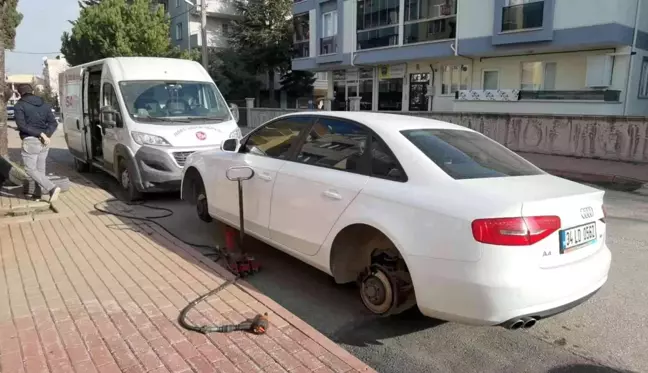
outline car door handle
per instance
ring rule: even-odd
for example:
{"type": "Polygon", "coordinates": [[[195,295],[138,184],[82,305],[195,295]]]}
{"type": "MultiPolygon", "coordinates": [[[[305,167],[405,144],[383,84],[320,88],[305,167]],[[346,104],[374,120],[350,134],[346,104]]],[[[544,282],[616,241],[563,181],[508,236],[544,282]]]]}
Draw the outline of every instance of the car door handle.
{"type": "Polygon", "coordinates": [[[341,200],[342,198],[342,196],[337,192],[332,190],[328,190],[322,193],[326,197],[330,199],[337,200],[341,200]]]}
{"type": "Polygon", "coordinates": [[[82,129],[80,127],[80,122],[77,118],[76,122],[76,126],[78,130],[82,129]]]}
{"type": "Polygon", "coordinates": [[[272,176],[270,174],[263,172],[262,172],[258,174],[259,178],[265,181],[272,181],[272,176]]]}

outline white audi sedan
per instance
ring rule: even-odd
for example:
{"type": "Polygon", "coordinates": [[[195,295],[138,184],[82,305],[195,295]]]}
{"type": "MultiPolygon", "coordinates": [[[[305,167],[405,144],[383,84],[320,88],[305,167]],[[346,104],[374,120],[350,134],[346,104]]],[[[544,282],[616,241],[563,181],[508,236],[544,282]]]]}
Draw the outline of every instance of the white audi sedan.
{"type": "Polygon", "coordinates": [[[242,139],[226,139],[220,149],[193,153],[187,160],[183,173],[182,198],[197,205],[198,214],[204,221],[215,219],[238,229],[239,225],[238,184],[228,179],[228,168],[245,167],[253,176],[243,183],[245,232],[331,275],[337,283],[358,282],[361,301],[373,314],[390,315],[417,306],[424,315],[445,320],[478,325],[501,325],[511,329],[528,328],[541,319],[565,311],[585,301],[606,283],[612,255],[606,244],[606,223],[602,191],[548,174],[500,144],[473,130],[441,121],[401,115],[358,112],[301,112],[278,117],[255,129],[242,139]]]}

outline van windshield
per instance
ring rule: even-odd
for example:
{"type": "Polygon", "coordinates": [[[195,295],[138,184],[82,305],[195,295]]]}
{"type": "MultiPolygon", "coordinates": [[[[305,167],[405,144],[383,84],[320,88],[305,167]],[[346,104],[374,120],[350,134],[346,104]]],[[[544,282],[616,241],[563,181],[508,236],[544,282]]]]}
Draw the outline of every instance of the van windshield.
{"type": "Polygon", "coordinates": [[[162,123],[167,122],[177,124],[177,122],[212,121],[226,121],[231,119],[226,103],[215,84],[208,82],[182,81],[123,81],[119,84],[125,104],[131,117],[138,121],[162,123]]]}

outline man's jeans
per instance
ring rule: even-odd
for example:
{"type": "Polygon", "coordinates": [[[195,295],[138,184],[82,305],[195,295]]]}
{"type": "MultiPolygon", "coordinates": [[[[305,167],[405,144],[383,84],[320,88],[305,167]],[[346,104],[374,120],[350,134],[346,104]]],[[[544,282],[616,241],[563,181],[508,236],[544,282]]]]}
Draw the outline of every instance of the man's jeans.
{"type": "MultiPolygon", "coordinates": [[[[23,139],[22,146],[22,150],[21,154],[26,173],[32,179],[40,186],[42,191],[49,193],[55,188],[55,184],[46,176],[46,162],[49,150],[49,147],[41,143],[40,139],[33,137],[27,137],[23,139]]],[[[35,195],[39,194],[36,190],[35,195]]]]}

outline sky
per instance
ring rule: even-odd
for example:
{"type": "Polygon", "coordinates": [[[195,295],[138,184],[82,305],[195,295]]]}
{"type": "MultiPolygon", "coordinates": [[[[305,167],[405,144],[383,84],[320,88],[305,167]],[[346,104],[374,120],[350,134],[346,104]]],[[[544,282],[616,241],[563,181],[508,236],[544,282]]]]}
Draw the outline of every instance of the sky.
{"type": "Polygon", "coordinates": [[[43,56],[53,58],[59,53],[61,45],[61,36],[64,31],[69,31],[73,26],[67,21],[77,19],[79,12],[78,0],[18,0],[18,9],[23,15],[23,19],[17,30],[15,52],[6,51],[6,71],[7,75],[20,74],[33,74],[42,75],[43,65],[43,56]]]}

